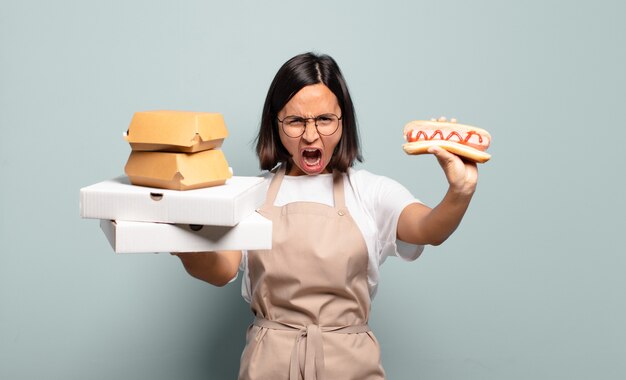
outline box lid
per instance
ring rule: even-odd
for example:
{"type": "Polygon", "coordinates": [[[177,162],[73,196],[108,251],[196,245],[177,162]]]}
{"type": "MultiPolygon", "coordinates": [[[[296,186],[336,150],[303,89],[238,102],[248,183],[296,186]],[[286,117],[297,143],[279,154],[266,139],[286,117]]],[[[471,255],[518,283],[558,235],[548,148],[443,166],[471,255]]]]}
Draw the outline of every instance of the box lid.
{"type": "Polygon", "coordinates": [[[218,113],[183,111],[157,110],[151,111],[135,112],[127,131],[124,135],[125,140],[129,142],[133,150],[168,151],[193,152],[220,147],[227,136],[228,132],[222,115],[218,113]]]}
{"type": "Polygon", "coordinates": [[[80,217],[87,218],[152,222],[211,225],[234,226],[264,203],[267,186],[263,177],[243,176],[234,176],[226,181],[225,185],[182,191],[132,185],[126,175],[85,187],[80,190],[80,217]]]}

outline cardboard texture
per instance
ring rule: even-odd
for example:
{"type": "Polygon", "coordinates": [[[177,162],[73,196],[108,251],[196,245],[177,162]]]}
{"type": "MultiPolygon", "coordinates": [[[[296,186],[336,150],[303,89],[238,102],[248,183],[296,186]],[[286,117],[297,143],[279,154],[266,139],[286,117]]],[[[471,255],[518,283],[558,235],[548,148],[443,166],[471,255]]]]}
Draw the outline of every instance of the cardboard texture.
{"type": "Polygon", "coordinates": [[[127,177],[124,176],[105,181],[80,189],[80,217],[87,218],[132,221],[190,224],[226,226],[234,226],[264,203],[266,186],[262,177],[234,176],[227,180],[224,185],[183,191],[138,186],[132,185],[127,177]]]}
{"type": "Polygon", "coordinates": [[[102,220],[99,225],[116,253],[146,253],[169,252],[195,252],[224,250],[271,249],[272,222],[255,212],[245,218],[234,227],[154,223],[102,220]]]}
{"type": "Polygon", "coordinates": [[[228,178],[232,177],[227,161],[222,151],[218,149],[213,149],[194,153],[155,152],[141,151],[132,151],[126,164],[125,171],[132,184],[136,185],[178,190],[187,190],[220,185],[224,184],[228,178]]]}
{"type": "Polygon", "coordinates": [[[125,140],[130,143],[132,150],[139,151],[170,151],[191,153],[221,147],[224,139],[229,135],[222,115],[218,113],[158,110],[154,111],[136,112],[132,119],[127,132],[124,136],[125,140]]]}

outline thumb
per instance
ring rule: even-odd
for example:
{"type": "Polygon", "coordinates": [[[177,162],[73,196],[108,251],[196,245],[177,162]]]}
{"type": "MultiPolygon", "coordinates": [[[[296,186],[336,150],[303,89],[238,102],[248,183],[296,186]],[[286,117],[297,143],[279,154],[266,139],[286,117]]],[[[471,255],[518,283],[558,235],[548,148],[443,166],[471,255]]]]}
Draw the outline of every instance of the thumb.
{"type": "Polygon", "coordinates": [[[435,156],[439,162],[440,166],[445,166],[452,163],[453,162],[455,157],[453,154],[438,146],[430,146],[427,151],[435,156]]]}

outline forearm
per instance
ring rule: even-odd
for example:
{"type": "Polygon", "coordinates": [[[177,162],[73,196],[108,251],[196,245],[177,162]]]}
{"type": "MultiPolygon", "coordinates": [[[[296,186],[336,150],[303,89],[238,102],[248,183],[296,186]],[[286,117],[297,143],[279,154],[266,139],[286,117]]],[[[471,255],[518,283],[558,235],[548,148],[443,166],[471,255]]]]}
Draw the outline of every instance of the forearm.
{"type": "Polygon", "coordinates": [[[217,252],[178,253],[177,252],[176,256],[180,258],[187,272],[193,277],[209,283],[216,286],[224,286],[235,276],[238,269],[241,258],[241,251],[219,251],[217,252]]]}
{"type": "Polygon", "coordinates": [[[428,244],[435,245],[440,245],[456,230],[469,206],[473,193],[459,193],[449,189],[441,202],[428,213],[423,219],[420,224],[428,244]]]}
{"type": "Polygon", "coordinates": [[[456,229],[460,223],[468,207],[474,191],[466,192],[459,192],[450,188],[440,203],[432,209],[427,206],[420,203],[413,203],[405,207],[400,216],[397,229],[397,238],[408,243],[424,245],[439,245],[445,241],[456,229]]]}
{"type": "Polygon", "coordinates": [[[472,162],[467,162],[439,147],[434,146],[429,148],[428,152],[435,155],[446,176],[449,186],[447,193],[439,204],[433,209],[421,204],[414,203],[404,208],[400,216],[397,231],[399,239],[414,244],[423,244],[438,245],[444,242],[458,227],[468,207],[477,185],[478,173],[476,163],[472,162]]]}

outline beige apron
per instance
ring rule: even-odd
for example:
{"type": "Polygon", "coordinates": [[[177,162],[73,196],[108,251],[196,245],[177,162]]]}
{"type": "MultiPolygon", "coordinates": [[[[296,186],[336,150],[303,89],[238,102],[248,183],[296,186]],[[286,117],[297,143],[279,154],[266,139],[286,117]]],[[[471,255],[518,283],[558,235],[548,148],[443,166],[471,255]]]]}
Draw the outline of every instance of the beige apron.
{"type": "Polygon", "coordinates": [[[265,203],[258,212],[273,222],[273,246],[271,250],[248,251],[248,266],[251,290],[251,308],[257,318],[247,332],[247,344],[242,355],[239,379],[278,380],[384,379],[384,372],[380,363],[380,349],[377,341],[367,325],[370,308],[370,297],[367,282],[368,253],[363,236],[345,206],[343,177],[339,172],[333,175],[334,207],[312,202],[295,202],[279,207],[273,205],[284,175],[282,167],[271,182],[265,203]]]}

